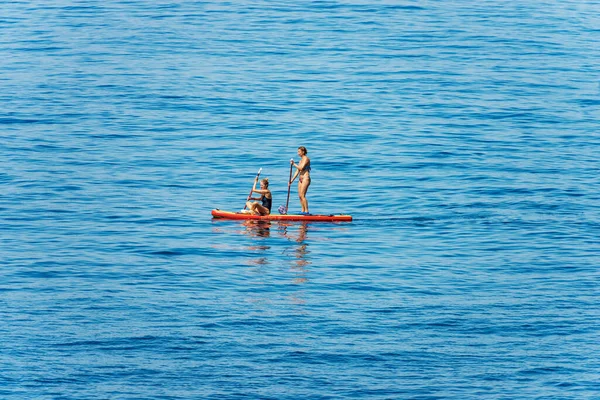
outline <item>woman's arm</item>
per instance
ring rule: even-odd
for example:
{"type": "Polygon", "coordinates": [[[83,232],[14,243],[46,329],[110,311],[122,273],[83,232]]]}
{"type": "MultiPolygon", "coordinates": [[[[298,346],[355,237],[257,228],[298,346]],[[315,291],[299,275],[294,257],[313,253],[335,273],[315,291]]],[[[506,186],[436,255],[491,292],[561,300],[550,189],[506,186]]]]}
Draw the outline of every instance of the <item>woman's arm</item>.
{"type": "Polygon", "coordinates": [[[299,171],[303,171],[305,169],[307,162],[308,164],[308,159],[305,155],[300,161],[297,167],[299,171]]]}
{"type": "Polygon", "coordinates": [[[297,169],[297,173],[303,170],[304,170],[305,167],[307,163],[307,158],[303,157],[298,164],[293,163],[293,159],[292,161],[292,165],[297,169]]]}
{"type": "Polygon", "coordinates": [[[294,183],[294,181],[298,175],[300,171],[301,170],[296,170],[296,171],[289,183],[290,186],[293,181],[294,183]]]}
{"type": "Polygon", "coordinates": [[[291,163],[296,169],[296,171],[292,178],[290,182],[290,184],[294,181],[301,171],[303,171],[305,167],[307,162],[307,158],[305,157],[304,157],[300,160],[299,164],[295,164],[292,158],[291,163]]]}

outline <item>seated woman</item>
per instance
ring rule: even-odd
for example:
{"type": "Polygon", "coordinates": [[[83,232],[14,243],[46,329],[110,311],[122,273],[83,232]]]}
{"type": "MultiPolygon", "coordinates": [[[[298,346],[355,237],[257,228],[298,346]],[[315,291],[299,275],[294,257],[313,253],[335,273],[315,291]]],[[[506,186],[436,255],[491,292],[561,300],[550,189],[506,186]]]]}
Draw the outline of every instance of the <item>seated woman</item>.
{"type": "Polygon", "coordinates": [[[272,196],[270,191],[268,188],[269,183],[268,178],[265,178],[260,181],[260,189],[256,190],[256,185],[258,181],[256,177],[252,191],[252,192],[256,193],[261,194],[261,197],[255,198],[250,197],[246,205],[248,209],[252,214],[259,215],[269,215],[271,210],[272,204],[272,196]],[[260,203],[251,201],[260,201],[260,203]]]}

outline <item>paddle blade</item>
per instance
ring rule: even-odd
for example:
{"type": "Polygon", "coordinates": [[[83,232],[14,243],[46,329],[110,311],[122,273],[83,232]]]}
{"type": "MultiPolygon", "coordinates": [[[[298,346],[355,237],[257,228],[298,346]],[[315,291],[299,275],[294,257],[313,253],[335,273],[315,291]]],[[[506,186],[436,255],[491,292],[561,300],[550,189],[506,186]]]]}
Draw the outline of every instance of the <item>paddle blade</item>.
{"type": "Polygon", "coordinates": [[[287,209],[284,205],[280,205],[278,209],[279,213],[283,215],[286,214],[287,214],[287,209]]]}

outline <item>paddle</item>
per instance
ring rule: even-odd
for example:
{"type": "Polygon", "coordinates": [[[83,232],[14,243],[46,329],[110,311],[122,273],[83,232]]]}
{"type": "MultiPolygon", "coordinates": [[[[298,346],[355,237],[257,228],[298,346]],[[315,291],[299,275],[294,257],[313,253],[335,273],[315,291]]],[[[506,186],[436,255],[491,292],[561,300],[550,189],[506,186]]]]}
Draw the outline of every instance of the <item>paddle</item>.
{"type": "MultiPolygon", "coordinates": [[[[287,214],[289,201],[291,186],[292,185],[288,184],[288,190],[286,204],[285,206],[281,205],[278,210],[279,210],[280,214],[287,214]]],[[[290,169],[290,173],[288,182],[290,182],[292,177],[292,173],[293,165],[291,162],[290,169]]]]}
{"type": "MultiPolygon", "coordinates": [[[[247,202],[252,197],[252,193],[254,189],[255,185],[253,184],[252,188],[249,195],[248,194],[247,202]]],[[[262,168],[260,168],[257,174],[255,179],[258,179],[262,170],[262,168]]],[[[245,203],[243,211],[244,210],[247,208],[247,204],[246,205],[245,203]]]]}

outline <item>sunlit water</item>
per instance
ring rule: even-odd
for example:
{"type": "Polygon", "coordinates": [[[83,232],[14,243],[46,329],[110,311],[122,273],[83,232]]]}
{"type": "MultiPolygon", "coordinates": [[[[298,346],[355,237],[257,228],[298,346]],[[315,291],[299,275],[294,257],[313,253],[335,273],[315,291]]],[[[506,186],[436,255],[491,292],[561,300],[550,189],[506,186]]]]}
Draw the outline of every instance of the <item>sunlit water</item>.
{"type": "MultiPolygon", "coordinates": [[[[0,397],[7,399],[182,399],[198,398],[331,399],[462,399],[487,398],[591,399],[600,397],[599,244],[600,1],[295,2],[137,2],[56,0],[4,2],[0,19],[0,216],[0,397]],[[313,169],[308,197],[312,213],[350,213],[353,223],[251,223],[211,220],[210,209],[240,210],[259,167],[270,180],[275,207],[285,203],[290,161],[299,145],[307,146],[313,169]]],[[[294,186],[289,211],[300,211],[294,186]]]]}

